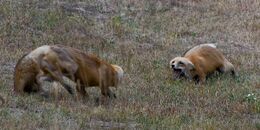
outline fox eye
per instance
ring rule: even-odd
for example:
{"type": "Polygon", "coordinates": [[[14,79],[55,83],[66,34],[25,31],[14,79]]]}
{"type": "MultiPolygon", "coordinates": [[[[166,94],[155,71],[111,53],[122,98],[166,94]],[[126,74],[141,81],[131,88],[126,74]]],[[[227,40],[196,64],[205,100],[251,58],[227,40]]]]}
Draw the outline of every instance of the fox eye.
{"type": "Polygon", "coordinates": [[[183,62],[179,62],[178,66],[179,65],[181,67],[185,67],[185,63],[183,62]]]}
{"type": "Polygon", "coordinates": [[[186,65],[182,62],[179,62],[179,65],[186,65]]]}

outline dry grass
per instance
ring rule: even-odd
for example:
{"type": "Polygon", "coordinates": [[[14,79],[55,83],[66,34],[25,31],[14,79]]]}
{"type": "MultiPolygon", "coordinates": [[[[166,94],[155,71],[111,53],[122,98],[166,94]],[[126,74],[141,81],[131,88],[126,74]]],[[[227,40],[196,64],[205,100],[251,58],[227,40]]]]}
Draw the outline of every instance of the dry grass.
{"type": "MultiPolygon", "coordinates": [[[[102,0],[74,1],[66,0],[62,1],[18,0],[0,1],[0,50],[1,54],[0,63],[1,67],[0,92],[8,102],[0,108],[0,123],[1,129],[260,129],[260,97],[259,93],[260,85],[260,13],[260,0],[139,0],[102,0]],[[126,73],[123,84],[115,91],[118,98],[114,100],[107,106],[96,106],[94,100],[100,93],[97,88],[87,89],[91,97],[85,102],[77,102],[65,92],[56,107],[54,98],[46,99],[36,95],[15,96],[12,91],[13,82],[12,77],[15,64],[21,55],[45,44],[61,44],[71,46],[95,54],[111,63],[119,64],[124,68],[126,73]],[[197,44],[210,42],[217,43],[218,47],[235,66],[239,75],[235,80],[227,75],[215,75],[208,79],[205,85],[199,86],[185,80],[175,81],[171,80],[171,71],[168,65],[170,59],[180,55],[187,49],[197,44]]],[[[47,83],[47,88],[52,86],[47,83]]]]}

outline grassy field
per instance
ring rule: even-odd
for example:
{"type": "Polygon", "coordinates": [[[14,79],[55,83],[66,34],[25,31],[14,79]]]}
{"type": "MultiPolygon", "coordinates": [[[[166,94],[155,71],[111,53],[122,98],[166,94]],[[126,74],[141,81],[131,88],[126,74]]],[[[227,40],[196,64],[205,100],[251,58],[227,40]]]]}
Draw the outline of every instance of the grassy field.
{"type": "MultiPolygon", "coordinates": [[[[0,2],[0,86],[0,94],[8,101],[0,109],[0,129],[55,129],[150,129],[260,129],[260,21],[260,0],[119,0],[94,0],[80,1],[66,0],[62,1],[56,0],[8,0],[0,2]],[[117,64],[123,67],[125,74],[124,80],[118,89],[112,89],[119,97],[106,106],[97,106],[94,99],[100,95],[100,90],[96,88],[88,88],[87,90],[90,96],[88,100],[83,102],[77,102],[68,94],[64,91],[60,91],[61,97],[57,104],[53,98],[46,99],[36,94],[18,96],[13,93],[13,77],[14,67],[19,58],[25,53],[45,44],[51,45],[56,44],[61,44],[74,47],[89,53],[93,53],[113,64],[117,64]],[[181,55],[184,51],[193,46],[202,43],[216,43],[218,47],[234,65],[238,74],[237,78],[233,78],[228,75],[214,75],[207,80],[206,84],[201,86],[185,80],[173,81],[169,61],[173,58],[181,55]]],[[[54,86],[50,83],[46,83],[45,88],[51,91],[54,86]]]]}

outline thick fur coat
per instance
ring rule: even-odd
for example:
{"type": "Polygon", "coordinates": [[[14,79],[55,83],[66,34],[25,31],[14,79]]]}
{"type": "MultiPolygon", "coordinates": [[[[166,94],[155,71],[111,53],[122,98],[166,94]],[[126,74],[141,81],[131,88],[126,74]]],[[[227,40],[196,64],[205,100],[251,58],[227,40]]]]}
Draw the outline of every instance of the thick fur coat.
{"type": "Polygon", "coordinates": [[[78,85],[77,86],[78,91],[80,92],[82,96],[87,96],[87,92],[85,90],[86,87],[90,87],[97,86],[101,88],[101,94],[106,97],[109,96],[109,97],[114,96],[115,98],[115,96],[108,87],[112,86],[117,87],[123,76],[123,70],[120,66],[114,65],[112,65],[100,59],[94,55],[92,54],[87,54],[77,49],[69,47],[61,46],[59,46],[67,51],[78,66],[78,71],[76,71],[75,75],[74,73],[75,79],[78,85]]]}
{"type": "Polygon", "coordinates": [[[170,61],[170,65],[176,78],[183,77],[196,80],[200,82],[205,82],[206,78],[206,76],[216,71],[223,72],[221,73],[231,72],[235,76],[235,72],[234,67],[224,56],[219,50],[217,50],[215,45],[213,44],[203,44],[194,47],[186,52],[183,57],[177,57],[173,59],[170,61]]]}
{"type": "Polygon", "coordinates": [[[47,77],[47,79],[55,80],[59,82],[67,89],[69,93],[73,93],[71,86],[67,85],[63,79],[63,76],[65,76],[77,83],[77,90],[84,96],[88,95],[87,94],[84,87],[98,86],[101,88],[101,92],[103,96],[115,96],[109,89],[110,86],[114,86],[116,87],[121,80],[123,76],[123,69],[116,65],[112,65],[98,58],[94,55],[85,53],[77,49],[69,47],[58,45],[60,46],[44,46],[40,47],[25,55],[19,60],[15,68],[14,79],[14,92],[36,92],[43,91],[41,87],[41,77],[47,77]]]}

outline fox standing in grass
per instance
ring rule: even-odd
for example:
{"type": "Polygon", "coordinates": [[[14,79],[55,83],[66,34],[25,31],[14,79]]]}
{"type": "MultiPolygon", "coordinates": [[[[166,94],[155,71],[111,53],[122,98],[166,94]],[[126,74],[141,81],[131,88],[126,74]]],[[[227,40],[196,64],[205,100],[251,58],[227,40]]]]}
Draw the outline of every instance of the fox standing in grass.
{"type": "Polygon", "coordinates": [[[116,96],[110,91],[109,86],[113,86],[117,87],[118,83],[122,80],[123,74],[123,70],[120,66],[108,64],[107,62],[103,61],[95,56],[90,54],[87,54],[77,49],[76,49],[59,45],[61,46],[44,46],[40,47],[25,55],[19,60],[15,68],[14,81],[14,92],[44,92],[41,87],[41,77],[46,77],[58,81],[72,94],[72,88],[68,85],[67,85],[63,79],[63,76],[65,76],[77,83],[76,89],[78,90],[83,97],[87,96],[87,93],[84,87],[99,86],[101,90],[102,96],[107,97],[116,96]]]}
{"type": "Polygon", "coordinates": [[[172,69],[175,76],[175,78],[182,77],[182,76],[187,78],[196,80],[203,83],[206,79],[206,76],[211,73],[212,73],[217,70],[218,71],[222,73],[232,72],[231,73],[235,76],[235,72],[234,67],[224,56],[218,49],[217,51],[215,44],[202,44],[197,46],[196,46],[186,52],[183,57],[177,57],[173,59],[170,61],[170,65],[172,69]]]}
{"type": "Polygon", "coordinates": [[[109,88],[111,86],[117,87],[118,85],[122,80],[123,75],[124,71],[123,70],[120,66],[112,64],[110,64],[100,59],[94,55],[92,54],[87,54],[77,49],[69,47],[63,46],[57,46],[61,48],[62,48],[68,52],[77,65],[78,67],[78,71],[76,71],[75,76],[76,82],[78,83],[77,88],[77,89],[83,97],[89,96],[88,95],[85,89],[87,87],[91,87],[96,86],[100,87],[101,91],[102,97],[106,98],[107,97],[116,97],[114,93],[113,94],[109,88]]]}

